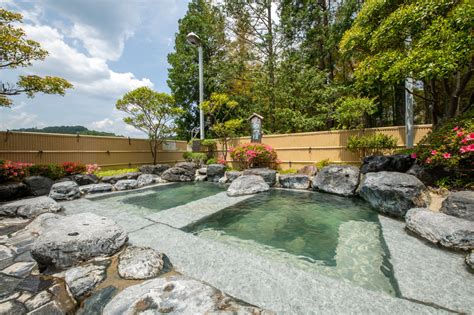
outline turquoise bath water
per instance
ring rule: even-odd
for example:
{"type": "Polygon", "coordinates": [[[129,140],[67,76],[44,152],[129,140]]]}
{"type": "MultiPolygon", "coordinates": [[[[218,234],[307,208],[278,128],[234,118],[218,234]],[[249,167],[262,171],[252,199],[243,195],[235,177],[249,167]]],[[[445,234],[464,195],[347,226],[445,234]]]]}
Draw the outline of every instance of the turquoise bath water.
{"type": "Polygon", "coordinates": [[[156,187],[138,192],[134,191],[123,195],[112,196],[98,200],[100,202],[118,208],[122,208],[126,211],[132,211],[136,214],[147,214],[175,207],[196,200],[211,196],[225,190],[224,186],[219,184],[202,182],[196,183],[175,183],[156,187]]]}
{"type": "Polygon", "coordinates": [[[309,271],[320,272],[333,277],[341,278],[370,289],[384,291],[392,295],[396,294],[393,284],[393,274],[387,259],[387,253],[382,237],[377,213],[370,208],[368,204],[360,200],[313,192],[301,192],[282,190],[272,190],[253,197],[220,212],[199,225],[187,229],[198,236],[212,239],[234,245],[246,250],[284,262],[309,271]]]}

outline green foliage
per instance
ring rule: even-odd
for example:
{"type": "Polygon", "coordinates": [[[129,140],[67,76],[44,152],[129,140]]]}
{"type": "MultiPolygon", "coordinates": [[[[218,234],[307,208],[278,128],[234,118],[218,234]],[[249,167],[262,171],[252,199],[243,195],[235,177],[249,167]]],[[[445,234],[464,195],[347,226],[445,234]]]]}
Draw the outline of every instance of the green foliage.
{"type": "Polygon", "coordinates": [[[150,147],[154,160],[154,164],[156,164],[158,146],[166,139],[175,135],[176,129],[174,121],[182,112],[182,109],[176,106],[173,97],[165,93],[159,93],[147,87],[141,87],[127,93],[120,99],[116,103],[116,108],[130,115],[124,119],[124,122],[147,134],[150,141],[150,147]]]}
{"type": "Polygon", "coordinates": [[[61,166],[54,164],[43,165],[39,164],[31,165],[28,169],[29,175],[34,176],[40,176],[47,177],[53,180],[56,180],[61,178],[65,176],[64,170],[61,166]]]}
{"type": "Polygon", "coordinates": [[[206,164],[208,165],[213,164],[217,164],[217,162],[218,162],[216,158],[211,158],[207,160],[206,164]]]}
{"type": "Polygon", "coordinates": [[[460,169],[472,169],[474,165],[474,108],[465,114],[449,120],[439,126],[433,130],[420,141],[414,151],[415,156],[419,162],[430,168],[444,167],[460,169]]]}
{"type": "Polygon", "coordinates": [[[435,123],[446,117],[452,117],[470,107],[469,94],[464,93],[472,76],[472,68],[474,64],[474,34],[472,30],[474,26],[474,5],[472,1],[432,0],[389,1],[375,0],[368,0],[364,4],[353,25],[344,35],[340,43],[340,48],[343,53],[356,59],[359,63],[355,72],[358,86],[362,89],[380,85],[398,84],[408,77],[422,81],[430,94],[424,94],[423,98],[432,109],[432,118],[435,123]]]}
{"type": "Polygon", "coordinates": [[[217,93],[212,93],[210,99],[202,103],[201,106],[202,110],[210,117],[211,123],[211,131],[219,138],[219,142],[223,143],[223,149],[224,161],[227,157],[227,145],[230,138],[237,136],[238,132],[241,128],[244,120],[239,118],[228,119],[232,114],[234,110],[238,107],[238,103],[230,98],[227,94],[217,93]]]}
{"type": "MultiPolygon", "coordinates": [[[[21,23],[23,18],[21,14],[8,11],[0,7],[0,69],[14,69],[20,67],[24,67],[31,66],[33,61],[42,61],[47,56],[48,52],[40,47],[39,43],[33,40],[27,39],[24,30],[17,25],[21,23]]],[[[43,77],[32,75],[21,75],[17,83],[0,82],[0,106],[11,106],[12,100],[8,97],[25,93],[29,97],[33,97],[36,93],[41,92],[47,94],[55,94],[64,95],[66,89],[72,88],[72,84],[62,78],[49,76],[43,77]]]]}
{"type": "Polygon", "coordinates": [[[137,172],[139,171],[138,168],[124,168],[126,169],[108,170],[104,170],[96,172],[95,175],[97,175],[99,177],[111,176],[124,174],[132,172],[137,172]]]}
{"type": "Polygon", "coordinates": [[[232,159],[239,164],[240,168],[243,169],[259,167],[268,167],[276,169],[280,163],[277,157],[277,153],[271,146],[263,144],[257,143],[245,143],[231,149],[230,151],[232,159]]]}
{"type": "Polygon", "coordinates": [[[296,174],[297,172],[297,170],[295,169],[288,169],[286,170],[279,170],[279,172],[281,175],[290,174],[296,174]]]}
{"type": "Polygon", "coordinates": [[[315,163],[316,166],[318,170],[319,170],[325,167],[326,166],[330,165],[330,161],[329,159],[325,159],[320,161],[319,161],[315,163]]]}
{"type": "Polygon", "coordinates": [[[467,176],[461,176],[464,174],[453,174],[453,176],[444,177],[440,179],[437,180],[434,184],[438,187],[449,190],[457,189],[466,190],[470,190],[474,189],[474,181],[471,177],[467,176]]]}
{"type": "Polygon", "coordinates": [[[183,152],[183,157],[186,161],[191,162],[193,162],[197,164],[201,164],[205,163],[208,159],[208,158],[207,154],[199,152],[185,152],[184,154],[183,152]]]}
{"type": "Polygon", "coordinates": [[[217,140],[213,139],[205,139],[201,141],[201,146],[210,147],[215,147],[217,144],[217,140]]]}
{"type": "Polygon", "coordinates": [[[344,129],[359,129],[365,127],[365,121],[368,116],[373,115],[376,111],[376,106],[373,99],[365,98],[361,98],[349,96],[341,98],[337,103],[339,105],[336,110],[334,117],[338,124],[338,127],[344,129]]]}
{"type": "Polygon", "coordinates": [[[383,154],[383,153],[396,148],[398,140],[394,137],[380,133],[377,133],[372,135],[358,136],[353,136],[349,137],[347,147],[348,151],[359,153],[361,157],[369,156],[370,155],[383,154]]]}
{"type": "Polygon", "coordinates": [[[202,39],[203,52],[204,100],[212,93],[225,90],[226,78],[228,71],[227,58],[225,48],[227,41],[225,37],[225,20],[221,11],[206,0],[191,0],[188,5],[188,9],[185,16],[178,21],[178,31],[175,36],[174,51],[168,55],[168,62],[171,66],[168,70],[168,84],[178,106],[183,110],[175,121],[179,128],[177,132],[178,137],[182,139],[189,139],[190,131],[199,125],[199,111],[198,102],[199,98],[198,81],[198,48],[187,43],[186,35],[191,32],[195,33],[202,39]]]}

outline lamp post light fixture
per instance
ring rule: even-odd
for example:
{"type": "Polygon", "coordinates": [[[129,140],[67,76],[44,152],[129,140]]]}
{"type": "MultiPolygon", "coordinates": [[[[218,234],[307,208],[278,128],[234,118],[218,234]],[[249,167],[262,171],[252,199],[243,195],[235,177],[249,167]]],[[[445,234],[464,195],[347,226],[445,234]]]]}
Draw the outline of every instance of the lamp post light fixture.
{"type": "Polygon", "coordinates": [[[199,70],[199,100],[200,132],[200,138],[202,141],[205,137],[204,126],[204,115],[203,111],[200,106],[203,101],[203,55],[202,44],[201,40],[197,34],[190,32],[186,37],[187,42],[192,45],[198,47],[199,70]]]}

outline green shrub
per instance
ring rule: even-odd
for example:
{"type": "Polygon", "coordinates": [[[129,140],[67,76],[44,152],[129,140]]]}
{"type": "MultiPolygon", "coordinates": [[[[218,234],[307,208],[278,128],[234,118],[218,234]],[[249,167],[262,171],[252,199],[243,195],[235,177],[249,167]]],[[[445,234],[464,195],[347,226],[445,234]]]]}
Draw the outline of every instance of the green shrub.
{"type": "Polygon", "coordinates": [[[56,180],[61,178],[65,175],[64,171],[62,167],[55,164],[51,164],[47,165],[33,165],[28,168],[28,171],[31,176],[40,176],[47,177],[53,180],[56,180]]]}
{"type": "Polygon", "coordinates": [[[397,148],[397,140],[395,137],[379,133],[371,135],[359,136],[351,136],[348,140],[347,149],[352,152],[359,153],[360,156],[363,157],[370,155],[382,154],[390,150],[397,148]]]}
{"type": "Polygon", "coordinates": [[[213,164],[217,164],[217,159],[215,158],[211,158],[207,160],[206,164],[208,165],[213,164]]]}
{"type": "Polygon", "coordinates": [[[208,158],[207,154],[199,152],[186,152],[183,154],[183,158],[188,162],[193,162],[198,164],[202,164],[206,162],[208,159],[208,158]]]}
{"type": "Polygon", "coordinates": [[[201,145],[207,147],[215,147],[217,144],[217,140],[213,139],[205,139],[201,141],[201,145]]]}
{"type": "Polygon", "coordinates": [[[412,157],[416,158],[418,162],[429,168],[446,167],[460,169],[472,169],[474,165],[474,108],[465,114],[447,121],[433,130],[420,141],[413,154],[412,157]]]}
{"type": "Polygon", "coordinates": [[[288,169],[286,170],[280,170],[279,173],[283,175],[286,174],[296,174],[297,172],[297,170],[295,169],[288,169]]]}
{"type": "Polygon", "coordinates": [[[319,170],[330,164],[330,160],[329,159],[325,159],[320,161],[319,161],[315,163],[316,166],[318,170],[319,170]]]}
{"type": "Polygon", "coordinates": [[[124,174],[132,172],[136,172],[140,171],[136,168],[125,168],[127,169],[108,170],[104,170],[96,172],[95,175],[97,175],[99,177],[111,176],[124,174]]]}

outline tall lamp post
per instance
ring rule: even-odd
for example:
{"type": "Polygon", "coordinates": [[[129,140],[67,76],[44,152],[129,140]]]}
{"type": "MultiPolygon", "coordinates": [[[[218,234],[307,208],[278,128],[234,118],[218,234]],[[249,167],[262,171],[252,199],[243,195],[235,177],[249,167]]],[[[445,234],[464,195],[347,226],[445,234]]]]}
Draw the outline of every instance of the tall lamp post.
{"type": "Polygon", "coordinates": [[[200,138],[202,141],[205,137],[204,124],[204,114],[202,109],[200,105],[203,101],[203,56],[202,43],[200,37],[191,31],[186,37],[188,43],[194,46],[198,47],[199,70],[199,103],[200,111],[199,109],[200,123],[200,138]]]}

